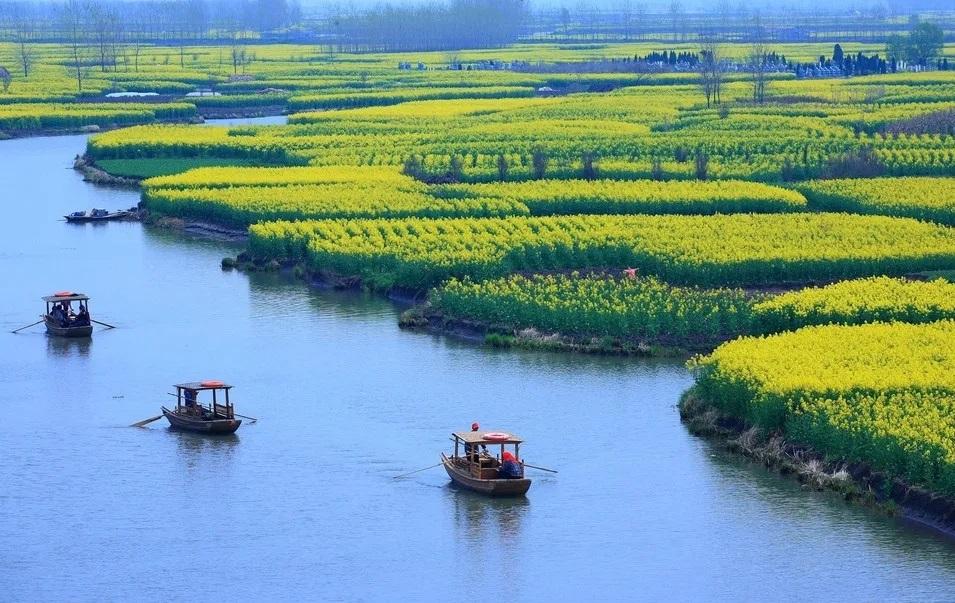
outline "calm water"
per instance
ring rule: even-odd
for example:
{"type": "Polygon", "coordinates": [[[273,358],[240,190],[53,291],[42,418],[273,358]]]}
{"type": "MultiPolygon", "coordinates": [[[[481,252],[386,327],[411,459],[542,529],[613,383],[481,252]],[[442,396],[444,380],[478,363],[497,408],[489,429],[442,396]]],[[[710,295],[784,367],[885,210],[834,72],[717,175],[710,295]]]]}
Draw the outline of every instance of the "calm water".
{"type": "Polygon", "coordinates": [[[0,274],[2,278],[0,353],[0,600],[220,600],[229,599],[434,600],[486,595],[510,601],[580,598],[590,588],[604,599],[861,600],[955,599],[955,545],[937,536],[814,493],[716,451],[683,429],[674,406],[691,379],[679,363],[499,351],[396,329],[397,307],[378,297],[311,290],[278,276],[220,271],[219,258],[236,252],[229,246],[146,229],[137,223],[73,226],[56,220],[67,211],[95,206],[120,209],[135,204],[137,194],[88,186],[68,167],[85,142],[83,136],[0,141],[0,167],[5,217],[0,223],[0,274]],[[520,432],[527,461],[560,469],[560,475],[538,473],[527,500],[497,502],[452,489],[440,467],[397,481],[391,476],[435,463],[451,432],[474,422],[520,432]],[[142,430],[125,425],[156,414],[175,381],[212,378],[234,382],[239,412],[261,418],[230,439],[207,439],[170,431],[159,421],[142,430]],[[93,316],[120,327],[95,333],[91,342],[56,340],[35,327],[15,336],[6,332],[37,319],[40,295],[64,288],[91,293],[93,316]]]}

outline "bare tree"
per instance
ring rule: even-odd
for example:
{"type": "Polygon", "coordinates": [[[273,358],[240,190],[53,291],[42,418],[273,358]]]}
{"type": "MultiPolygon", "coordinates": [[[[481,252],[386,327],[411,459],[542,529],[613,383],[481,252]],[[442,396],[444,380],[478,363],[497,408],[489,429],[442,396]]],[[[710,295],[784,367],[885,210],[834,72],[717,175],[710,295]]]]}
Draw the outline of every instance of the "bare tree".
{"type": "Polygon", "coordinates": [[[710,39],[703,43],[700,52],[700,59],[698,63],[698,68],[700,76],[700,84],[704,94],[708,109],[712,105],[719,105],[721,101],[721,90],[723,74],[723,70],[719,44],[714,40],[710,39]]]}
{"type": "Polygon", "coordinates": [[[7,94],[12,78],[10,72],[4,67],[0,65],[0,86],[2,86],[3,92],[7,94]]]}
{"type": "Polygon", "coordinates": [[[231,57],[234,74],[238,74],[240,66],[242,68],[243,74],[248,60],[245,46],[240,43],[240,32],[236,31],[232,33],[231,53],[231,57]]]}
{"type": "Polygon", "coordinates": [[[678,38],[682,41],[686,41],[686,29],[685,31],[686,21],[683,6],[679,0],[673,0],[670,5],[669,10],[671,21],[671,26],[673,31],[674,41],[678,38]]]}
{"type": "Polygon", "coordinates": [[[116,66],[117,45],[118,31],[120,26],[115,6],[110,3],[89,1],[86,6],[91,23],[92,31],[99,57],[100,70],[105,72],[112,68],[115,72],[116,66]]]}
{"type": "Polygon", "coordinates": [[[79,0],[66,0],[61,9],[61,18],[63,22],[63,27],[69,46],[77,83],[78,93],[82,94],[82,87],[83,75],[82,70],[86,49],[87,35],[86,24],[87,9],[79,0]]]}
{"type": "Polygon", "coordinates": [[[33,41],[35,34],[35,24],[32,13],[33,7],[25,4],[13,5],[12,19],[14,40],[16,47],[17,59],[22,69],[24,78],[28,78],[30,69],[36,56],[33,41]]]}
{"type": "Polygon", "coordinates": [[[635,28],[637,31],[637,39],[642,38],[642,29],[643,25],[646,21],[647,13],[647,6],[643,3],[637,3],[634,8],[634,14],[635,28]]]}
{"type": "Polygon", "coordinates": [[[758,40],[752,44],[749,55],[748,60],[751,71],[751,79],[753,90],[753,101],[761,105],[765,101],[768,79],[767,74],[769,67],[769,52],[767,47],[762,41],[758,40]]]}

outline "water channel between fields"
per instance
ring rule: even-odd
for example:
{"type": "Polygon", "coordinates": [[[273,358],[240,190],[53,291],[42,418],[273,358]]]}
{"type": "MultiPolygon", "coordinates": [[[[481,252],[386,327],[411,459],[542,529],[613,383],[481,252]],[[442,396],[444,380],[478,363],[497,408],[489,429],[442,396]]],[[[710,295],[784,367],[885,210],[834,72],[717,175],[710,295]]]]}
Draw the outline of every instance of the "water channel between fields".
{"type": "Polygon", "coordinates": [[[445,338],[401,332],[395,324],[400,309],[381,297],[309,289],[285,276],[220,271],[219,260],[238,251],[232,246],[126,223],[69,226],[57,218],[74,209],[130,207],[138,200],[137,192],[95,187],[69,168],[86,137],[68,136],[0,141],[0,167],[5,215],[0,224],[0,328],[0,446],[0,591],[4,600],[230,599],[434,600],[486,593],[507,601],[563,600],[586,587],[605,599],[864,600],[942,600],[955,594],[955,545],[932,532],[843,503],[832,495],[803,492],[798,485],[727,455],[685,432],[674,406],[691,379],[680,362],[593,357],[489,349],[445,338]],[[475,421],[521,433],[528,462],[560,469],[559,475],[538,473],[526,501],[487,500],[452,488],[439,468],[394,481],[393,475],[435,463],[451,432],[475,421]],[[143,430],[124,426],[156,414],[173,382],[208,378],[233,381],[238,412],[261,418],[230,439],[205,439],[171,431],[158,422],[143,430]],[[6,332],[37,319],[42,295],[65,288],[89,293],[94,317],[120,326],[84,342],[50,339],[37,327],[14,336],[6,332]]]}

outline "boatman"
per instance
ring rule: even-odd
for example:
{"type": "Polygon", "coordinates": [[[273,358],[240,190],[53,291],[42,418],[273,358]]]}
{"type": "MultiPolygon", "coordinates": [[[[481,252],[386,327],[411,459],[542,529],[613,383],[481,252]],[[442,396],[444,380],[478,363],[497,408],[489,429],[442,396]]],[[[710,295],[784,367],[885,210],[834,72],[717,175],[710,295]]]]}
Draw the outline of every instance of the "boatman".
{"type": "Polygon", "coordinates": [[[185,404],[187,408],[187,412],[194,414],[198,414],[196,406],[197,394],[196,390],[184,388],[184,392],[185,404]]]}
{"type": "MultiPolygon", "coordinates": [[[[470,458],[473,451],[476,455],[480,452],[486,453],[487,449],[486,445],[482,444],[473,444],[465,443],[464,449],[466,457],[470,458]]],[[[480,430],[480,426],[478,422],[473,422],[471,426],[471,431],[476,432],[480,430]]],[[[476,458],[471,460],[477,461],[476,458]]]]}

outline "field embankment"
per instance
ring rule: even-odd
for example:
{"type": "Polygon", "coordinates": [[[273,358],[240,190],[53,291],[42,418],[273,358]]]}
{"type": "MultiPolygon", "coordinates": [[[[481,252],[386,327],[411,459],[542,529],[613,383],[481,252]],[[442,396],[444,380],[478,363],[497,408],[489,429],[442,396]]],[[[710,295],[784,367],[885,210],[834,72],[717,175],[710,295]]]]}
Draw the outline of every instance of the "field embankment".
{"type": "Polygon", "coordinates": [[[559,275],[517,275],[484,281],[453,280],[431,291],[425,304],[405,312],[401,322],[404,327],[481,336],[493,345],[514,345],[593,352],[634,354],[671,353],[675,350],[708,351],[725,342],[743,335],[768,334],[815,325],[884,322],[922,323],[955,318],[955,284],[940,280],[927,282],[879,277],[845,281],[822,287],[810,287],[782,293],[753,290],[676,287],[651,278],[576,273],[559,275]]]}
{"type": "Polygon", "coordinates": [[[955,329],[955,321],[947,320],[919,325],[901,323],[811,327],[763,338],[745,337],[723,345],[711,354],[692,361],[697,382],[692,395],[720,414],[810,449],[830,463],[863,464],[882,475],[876,497],[913,497],[910,486],[930,491],[940,516],[934,519],[951,528],[955,519],[955,329]]]}

